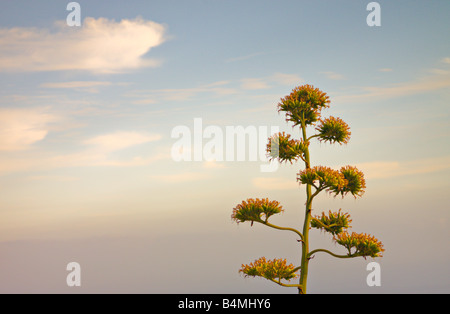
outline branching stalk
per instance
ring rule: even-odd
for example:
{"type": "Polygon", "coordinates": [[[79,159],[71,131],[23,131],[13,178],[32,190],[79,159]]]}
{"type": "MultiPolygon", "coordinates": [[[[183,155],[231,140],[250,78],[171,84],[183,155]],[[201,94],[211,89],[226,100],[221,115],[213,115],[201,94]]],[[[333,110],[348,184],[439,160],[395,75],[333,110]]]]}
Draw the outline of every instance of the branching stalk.
{"type": "Polygon", "coordinates": [[[279,279],[278,281],[274,279],[268,279],[271,281],[281,286],[286,287],[297,287],[298,289],[302,289],[301,285],[297,284],[288,284],[282,283],[279,279]]]}
{"type": "Polygon", "coordinates": [[[303,242],[303,235],[297,230],[293,228],[283,227],[278,226],[270,223],[266,221],[261,221],[260,223],[275,229],[282,230],[291,231],[297,234],[303,242]]]}
{"type": "Polygon", "coordinates": [[[327,253],[332,256],[338,258],[351,258],[359,256],[357,255],[350,255],[352,254],[346,255],[339,255],[331,252],[331,251],[324,249],[315,249],[307,254],[307,258],[311,258],[311,256],[318,252],[322,252],[327,253]]]}

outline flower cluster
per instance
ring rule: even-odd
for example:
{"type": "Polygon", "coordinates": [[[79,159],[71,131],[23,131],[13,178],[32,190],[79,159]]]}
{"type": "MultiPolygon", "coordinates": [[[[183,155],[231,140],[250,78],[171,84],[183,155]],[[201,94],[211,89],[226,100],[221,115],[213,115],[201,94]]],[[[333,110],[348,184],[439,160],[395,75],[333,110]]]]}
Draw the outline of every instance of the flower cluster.
{"type": "Polygon", "coordinates": [[[315,123],[320,117],[320,113],[323,108],[329,107],[330,100],[326,93],[321,91],[321,90],[310,85],[302,85],[304,86],[299,86],[293,89],[291,93],[285,97],[281,99],[281,101],[278,105],[278,112],[282,111],[286,113],[286,121],[290,121],[294,123],[294,125],[301,125],[301,121],[304,121],[305,125],[309,125],[315,123]]]}
{"type": "Polygon", "coordinates": [[[246,201],[243,201],[234,208],[233,207],[232,219],[238,223],[240,222],[251,221],[253,225],[254,221],[263,223],[267,221],[270,216],[277,214],[283,211],[282,207],[278,201],[270,201],[267,198],[263,199],[253,199],[251,198],[246,201]],[[262,218],[264,215],[264,220],[262,218]]]}
{"type": "Polygon", "coordinates": [[[328,167],[320,166],[314,166],[316,167],[306,169],[299,172],[297,179],[301,184],[308,184],[316,186],[316,188],[321,189],[330,189],[340,191],[347,183],[345,179],[341,173],[328,167]],[[315,183],[318,182],[318,185],[315,183]]]}
{"type": "Polygon", "coordinates": [[[364,194],[366,186],[363,172],[352,166],[345,166],[340,169],[340,172],[343,176],[346,182],[345,186],[340,189],[334,189],[333,191],[336,195],[340,194],[343,196],[348,193],[351,193],[356,199],[356,195],[361,197],[364,194]]]}
{"type": "Polygon", "coordinates": [[[355,167],[349,166],[342,167],[339,172],[328,167],[320,166],[314,166],[316,167],[306,169],[299,172],[296,180],[302,184],[309,184],[314,186],[320,190],[326,189],[331,192],[335,193],[336,196],[340,194],[343,196],[350,192],[354,197],[358,196],[362,196],[366,188],[364,174],[355,167]]]}
{"type": "Polygon", "coordinates": [[[283,259],[266,260],[265,256],[261,258],[248,265],[243,264],[239,272],[241,272],[246,276],[250,276],[254,277],[257,276],[265,278],[271,280],[280,279],[290,280],[296,277],[295,270],[294,266],[291,264],[287,265],[287,260],[283,259]]]}
{"type": "Polygon", "coordinates": [[[350,235],[348,232],[344,232],[337,235],[334,239],[337,243],[345,247],[348,251],[350,256],[358,256],[381,257],[384,250],[383,245],[379,240],[374,237],[370,235],[364,234],[360,234],[353,232],[350,235]],[[356,250],[352,254],[351,252],[352,248],[356,250]]]}
{"type": "Polygon", "coordinates": [[[316,129],[319,133],[318,136],[321,141],[328,141],[332,143],[338,142],[336,143],[343,144],[341,143],[347,144],[350,138],[351,133],[348,124],[343,121],[341,118],[330,117],[326,119],[320,119],[320,123],[316,129]]]}
{"type": "Polygon", "coordinates": [[[289,161],[291,164],[299,158],[303,159],[304,153],[310,144],[303,141],[292,139],[290,134],[285,134],[285,132],[280,132],[270,137],[267,146],[267,153],[270,160],[276,159],[280,162],[285,162],[289,161]]]}
{"type": "Polygon", "coordinates": [[[331,212],[330,210],[327,216],[323,211],[321,216],[316,216],[312,218],[311,223],[311,227],[314,228],[321,229],[335,235],[342,233],[344,229],[350,228],[350,223],[351,221],[349,213],[341,213],[341,209],[337,212],[331,212]]]}

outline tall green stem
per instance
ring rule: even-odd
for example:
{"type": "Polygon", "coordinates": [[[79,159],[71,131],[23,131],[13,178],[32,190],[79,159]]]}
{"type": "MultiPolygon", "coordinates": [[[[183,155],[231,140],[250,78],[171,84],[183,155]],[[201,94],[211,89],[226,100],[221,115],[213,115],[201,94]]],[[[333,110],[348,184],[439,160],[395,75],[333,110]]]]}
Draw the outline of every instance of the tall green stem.
{"type": "MultiPolygon", "coordinates": [[[[301,266],[300,278],[299,285],[299,294],[306,294],[309,257],[308,258],[309,251],[309,232],[311,220],[311,210],[312,196],[311,185],[307,183],[306,190],[306,194],[307,198],[305,211],[305,215],[303,229],[302,253],[301,266]]],[[[310,168],[310,163],[309,148],[306,148],[304,155],[305,166],[307,169],[310,168]]],[[[304,119],[301,119],[301,124],[303,139],[306,143],[308,139],[306,135],[306,125],[304,119]]]]}

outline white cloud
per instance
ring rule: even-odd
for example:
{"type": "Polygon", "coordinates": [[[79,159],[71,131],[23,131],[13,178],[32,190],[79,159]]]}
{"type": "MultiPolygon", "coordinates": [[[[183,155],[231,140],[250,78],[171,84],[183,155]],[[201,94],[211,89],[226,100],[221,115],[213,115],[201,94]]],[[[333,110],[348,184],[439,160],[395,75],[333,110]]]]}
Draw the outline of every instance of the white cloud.
{"type": "Polygon", "coordinates": [[[81,28],[68,27],[65,22],[60,21],[55,23],[55,28],[53,32],[47,29],[17,27],[0,29],[0,71],[45,71],[78,70],[106,73],[116,72],[150,66],[156,66],[160,63],[155,60],[142,58],[150,49],[159,45],[165,41],[165,27],[152,21],[147,21],[140,18],[129,20],[125,19],[117,22],[103,18],[96,19],[88,17],[84,20],[81,28]]]}
{"type": "Polygon", "coordinates": [[[344,76],[340,74],[335,72],[328,71],[326,72],[320,72],[320,73],[325,75],[328,79],[335,80],[340,80],[344,79],[344,76]]]}
{"type": "Polygon", "coordinates": [[[148,105],[157,103],[158,101],[153,98],[141,98],[143,99],[138,99],[131,102],[132,104],[139,105],[148,105]]]}
{"type": "Polygon", "coordinates": [[[450,156],[443,157],[424,159],[403,162],[393,161],[378,161],[362,163],[356,165],[357,168],[362,171],[367,179],[383,179],[396,177],[410,175],[415,175],[435,172],[450,169],[450,156]]]}
{"type": "Polygon", "coordinates": [[[282,85],[293,86],[297,86],[304,82],[304,80],[302,78],[295,74],[276,73],[270,78],[274,81],[282,85]]]}
{"type": "Polygon", "coordinates": [[[35,169],[40,169],[42,160],[34,158],[15,157],[11,157],[3,155],[0,155],[0,175],[7,173],[17,172],[35,169]]]}
{"type": "Polygon", "coordinates": [[[136,132],[122,131],[118,131],[118,132],[97,136],[84,141],[84,144],[91,145],[95,148],[102,152],[112,152],[120,150],[137,145],[158,140],[162,137],[159,135],[153,135],[136,132]]]}
{"type": "Polygon", "coordinates": [[[103,81],[71,81],[67,82],[63,82],[45,83],[40,85],[40,87],[49,88],[63,89],[68,88],[68,89],[85,88],[95,87],[102,86],[107,86],[111,85],[111,82],[103,81]]]}
{"type": "Polygon", "coordinates": [[[160,181],[167,183],[180,183],[196,181],[203,180],[209,178],[210,175],[206,173],[188,172],[184,172],[182,173],[163,175],[159,175],[151,176],[151,178],[160,181]]]}
{"type": "Polygon", "coordinates": [[[234,62],[241,61],[245,60],[250,59],[257,56],[263,55],[263,53],[261,52],[257,53],[255,53],[247,55],[237,57],[228,59],[227,58],[226,62],[234,62]]]}
{"type": "Polygon", "coordinates": [[[258,78],[244,78],[246,79],[241,79],[241,88],[247,90],[253,90],[266,89],[270,88],[270,87],[264,79],[258,78]]]}
{"type": "Polygon", "coordinates": [[[131,101],[133,104],[142,105],[159,103],[165,101],[181,101],[192,100],[193,98],[208,94],[208,96],[220,97],[239,94],[248,90],[257,90],[270,89],[274,85],[281,85],[293,87],[300,84],[305,81],[297,74],[279,73],[274,73],[273,75],[257,78],[244,78],[234,81],[223,80],[201,85],[194,87],[171,89],[160,89],[136,90],[128,92],[125,96],[136,99],[131,101]],[[237,85],[240,87],[235,87],[237,85]]]}
{"type": "Polygon", "coordinates": [[[337,95],[332,98],[334,102],[350,103],[355,102],[363,102],[368,100],[372,101],[412,95],[434,91],[446,88],[450,88],[450,77],[448,74],[441,71],[439,74],[435,73],[431,76],[423,78],[419,80],[400,83],[387,86],[371,86],[361,87],[359,93],[348,94],[344,95],[337,95]]]}
{"type": "Polygon", "coordinates": [[[382,68],[377,71],[382,72],[391,72],[394,70],[390,68],[382,68]]]}
{"type": "Polygon", "coordinates": [[[220,81],[209,84],[189,88],[167,89],[143,90],[137,90],[129,92],[124,96],[129,97],[137,99],[131,102],[134,104],[152,104],[164,101],[184,101],[189,100],[202,94],[208,94],[221,97],[222,96],[229,95],[237,93],[237,90],[226,86],[230,83],[227,81],[220,81]]]}
{"type": "Polygon", "coordinates": [[[270,82],[281,85],[292,86],[296,86],[305,81],[296,74],[276,73],[270,76],[259,78],[247,78],[241,79],[241,88],[245,90],[252,90],[267,89],[271,88],[270,82]]]}
{"type": "Polygon", "coordinates": [[[225,168],[225,167],[224,163],[222,163],[214,161],[207,161],[203,162],[203,167],[209,169],[221,169],[225,168]]]}
{"type": "Polygon", "coordinates": [[[15,151],[29,149],[31,145],[44,139],[47,135],[50,129],[49,124],[58,119],[53,115],[46,113],[44,109],[0,109],[0,151],[15,151]]]}
{"type": "Polygon", "coordinates": [[[109,86],[113,83],[105,81],[70,81],[66,82],[60,82],[44,83],[40,85],[41,88],[58,89],[69,89],[81,92],[98,93],[99,91],[99,87],[109,86]]]}
{"type": "MultiPolygon", "coordinates": [[[[134,167],[145,166],[157,161],[171,158],[166,149],[162,152],[157,152],[149,155],[146,150],[142,150],[142,154],[132,157],[118,156],[116,152],[141,144],[158,140],[161,136],[142,133],[121,131],[91,138],[83,142],[87,147],[82,150],[65,154],[56,154],[51,152],[39,151],[34,150],[26,154],[19,152],[8,154],[0,154],[0,174],[25,171],[47,170],[56,168],[104,166],[115,167],[134,167]]],[[[43,179],[38,176],[37,179],[43,179]]]]}
{"type": "MultiPolygon", "coordinates": [[[[80,132],[61,132],[80,125],[76,122],[71,121],[69,117],[57,109],[58,113],[51,107],[37,107],[35,108],[0,108],[0,174],[27,171],[33,171],[72,167],[108,166],[119,167],[145,166],[162,159],[170,159],[170,153],[162,154],[157,148],[150,145],[136,146],[160,140],[162,135],[138,131],[120,130],[92,136],[88,136],[83,140],[79,140],[80,132]],[[45,142],[45,147],[41,142],[53,133],[51,141],[45,142]],[[124,150],[124,149],[137,147],[135,150],[124,150]]],[[[62,82],[61,84],[53,83],[48,88],[67,88],[77,86],[81,88],[96,85],[89,82],[62,82]]],[[[109,82],[99,82],[98,86],[107,86],[109,82]]],[[[71,111],[72,116],[76,111],[71,111]]]]}
{"type": "Polygon", "coordinates": [[[33,164],[29,169],[44,169],[76,167],[135,167],[146,166],[157,161],[170,158],[165,154],[156,154],[149,156],[137,156],[130,158],[122,159],[117,157],[113,158],[108,154],[111,152],[91,150],[88,149],[80,152],[54,156],[48,156],[33,164]]]}
{"type": "Polygon", "coordinates": [[[445,57],[447,58],[443,58],[442,61],[444,63],[450,64],[450,57],[445,57]]]}
{"type": "Polygon", "coordinates": [[[28,180],[33,181],[48,181],[67,182],[75,181],[79,180],[79,178],[71,176],[67,176],[49,175],[45,175],[43,176],[31,176],[27,177],[28,180]]]}
{"type": "Polygon", "coordinates": [[[127,131],[117,131],[117,132],[96,136],[83,141],[82,143],[87,145],[86,149],[76,152],[67,154],[52,156],[48,156],[41,161],[41,166],[53,168],[56,167],[83,167],[100,166],[129,167],[144,166],[159,160],[168,158],[167,154],[156,154],[149,156],[138,156],[122,158],[110,154],[142,144],[159,140],[161,136],[157,134],[151,134],[127,131]]]}
{"type": "Polygon", "coordinates": [[[433,74],[438,75],[449,75],[450,73],[450,71],[436,68],[431,68],[433,69],[429,69],[428,71],[433,74]]]}
{"type": "Polygon", "coordinates": [[[285,178],[273,178],[261,177],[257,177],[252,180],[253,185],[258,188],[268,190],[281,190],[298,189],[299,187],[298,181],[297,183],[295,179],[294,180],[285,178]]]}

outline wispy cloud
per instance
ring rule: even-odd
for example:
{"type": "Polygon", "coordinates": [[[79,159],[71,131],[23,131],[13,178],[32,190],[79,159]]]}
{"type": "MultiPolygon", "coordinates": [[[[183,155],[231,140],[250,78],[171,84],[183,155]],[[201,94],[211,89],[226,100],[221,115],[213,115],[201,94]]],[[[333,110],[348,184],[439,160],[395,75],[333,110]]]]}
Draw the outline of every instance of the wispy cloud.
{"type": "Polygon", "coordinates": [[[228,63],[242,61],[247,60],[253,58],[257,56],[263,55],[265,53],[260,52],[259,53],[255,53],[246,55],[233,58],[227,59],[226,62],[228,63]]]}
{"type": "Polygon", "coordinates": [[[41,88],[54,89],[68,89],[85,92],[95,93],[99,92],[99,87],[103,87],[112,85],[112,83],[107,81],[68,81],[66,82],[56,82],[44,83],[40,85],[41,88]]]}
{"type": "MultiPolygon", "coordinates": [[[[108,153],[91,150],[79,151],[81,152],[53,156],[49,156],[31,164],[24,164],[28,166],[28,170],[45,169],[47,170],[57,168],[88,167],[135,167],[146,166],[160,160],[168,158],[163,154],[157,154],[149,156],[136,156],[125,159],[121,159],[116,157],[112,158],[108,153]]],[[[23,170],[18,167],[18,171],[23,170]]]]}
{"type": "Polygon", "coordinates": [[[159,140],[161,137],[161,135],[155,134],[153,135],[136,132],[122,131],[117,132],[103,135],[101,135],[85,140],[84,143],[85,144],[92,146],[96,149],[103,152],[111,152],[120,150],[137,145],[153,141],[159,140]]]}
{"type": "MultiPolygon", "coordinates": [[[[149,154],[148,148],[143,148],[133,156],[129,156],[129,152],[124,154],[119,154],[124,150],[148,143],[157,141],[162,137],[157,134],[149,134],[142,132],[119,131],[92,137],[78,143],[84,145],[84,148],[74,152],[66,153],[35,150],[27,154],[11,151],[10,154],[6,154],[0,155],[0,174],[25,171],[48,170],[58,168],[105,166],[116,167],[130,167],[145,166],[157,161],[170,158],[170,154],[166,152],[158,152],[154,146],[149,154]]],[[[37,141],[40,137],[33,138],[33,132],[29,137],[37,141]]]]}
{"type": "Polygon", "coordinates": [[[207,173],[197,172],[185,172],[181,173],[173,174],[161,175],[157,175],[151,176],[151,179],[159,181],[166,183],[182,183],[196,181],[204,180],[210,177],[211,176],[207,173]]]}
{"type": "Polygon", "coordinates": [[[87,88],[101,86],[107,86],[111,85],[111,82],[103,81],[70,81],[68,82],[62,82],[44,83],[40,85],[41,87],[50,88],[54,88],[58,89],[60,88],[64,89],[67,88],[71,89],[76,88],[87,88]]]}
{"type": "Polygon", "coordinates": [[[281,177],[277,178],[257,177],[252,180],[252,184],[256,187],[261,189],[270,190],[284,190],[297,189],[299,188],[299,184],[294,180],[281,177]]]}
{"type": "Polygon", "coordinates": [[[136,90],[128,92],[124,97],[135,98],[131,102],[134,104],[152,104],[164,101],[184,101],[191,100],[202,95],[212,96],[221,98],[224,96],[240,94],[244,93],[250,90],[267,90],[280,85],[293,87],[305,81],[299,75],[290,73],[275,73],[271,75],[257,78],[244,78],[236,80],[227,80],[219,81],[192,87],[182,88],[178,88],[146,90],[136,90]]]}
{"type": "Polygon", "coordinates": [[[45,109],[4,109],[0,109],[0,151],[15,151],[29,149],[33,144],[42,140],[46,137],[50,129],[50,124],[58,119],[54,114],[47,113],[45,109]]]}
{"type": "Polygon", "coordinates": [[[404,176],[431,173],[450,169],[450,156],[441,157],[424,159],[403,162],[395,161],[379,161],[360,163],[356,165],[365,175],[366,179],[383,179],[404,176]]]}
{"type": "Polygon", "coordinates": [[[226,168],[224,163],[222,163],[214,161],[206,161],[204,162],[203,163],[203,167],[209,169],[221,169],[226,168]]]}
{"type": "Polygon", "coordinates": [[[192,99],[202,94],[206,94],[216,96],[222,96],[234,94],[239,91],[235,88],[229,87],[229,81],[220,81],[208,84],[204,84],[196,87],[180,88],[157,89],[141,90],[137,90],[131,91],[124,95],[125,97],[134,98],[132,103],[137,104],[151,104],[163,101],[183,101],[192,99]]]}
{"type": "Polygon", "coordinates": [[[290,86],[294,87],[299,85],[305,81],[301,77],[296,74],[276,73],[274,75],[269,78],[269,80],[270,80],[281,85],[290,86]]]}
{"type": "Polygon", "coordinates": [[[253,90],[266,89],[270,88],[270,87],[266,81],[266,80],[259,78],[244,78],[246,79],[241,79],[241,88],[247,90],[253,90]]]}
{"type": "Polygon", "coordinates": [[[304,81],[301,77],[296,74],[279,73],[275,73],[269,76],[258,78],[247,78],[241,79],[241,88],[245,90],[250,90],[267,89],[272,88],[274,84],[277,85],[291,86],[293,87],[298,85],[304,81]]]}
{"type": "Polygon", "coordinates": [[[79,180],[79,178],[71,176],[66,176],[50,175],[46,175],[42,176],[31,176],[27,177],[28,180],[33,181],[49,181],[64,182],[68,182],[75,181],[79,180]]]}
{"type": "Polygon", "coordinates": [[[359,102],[396,98],[397,97],[408,96],[423,93],[434,91],[446,88],[450,88],[450,76],[448,72],[444,71],[440,71],[439,73],[433,72],[434,75],[422,78],[422,79],[384,86],[367,86],[359,88],[358,92],[350,94],[337,95],[333,97],[334,101],[346,103],[359,102]]]}
{"type": "Polygon", "coordinates": [[[96,19],[88,17],[83,22],[81,28],[72,28],[67,26],[65,22],[59,21],[55,23],[54,30],[33,28],[24,28],[20,27],[0,29],[0,71],[18,71],[22,72],[45,71],[78,70],[106,73],[120,72],[126,70],[159,65],[158,61],[151,59],[144,59],[143,56],[152,48],[162,44],[165,40],[165,29],[162,25],[139,18],[131,20],[124,19],[119,22],[102,18],[96,19]]]}
{"type": "Polygon", "coordinates": [[[438,75],[450,75],[450,71],[448,70],[441,69],[437,68],[431,68],[433,69],[429,69],[428,71],[433,74],[438,75]]]}
{"type": "Polygon", "coordinates": [[[131,103],[137,105],[147,105],[154,104],[158,102],[155,98],[149,97],[146,97],[138,99],[132,101],[131,103]]]}
{"type": "Polygon", "coordinates": [[[320,74],[324,74],[328,79],[335,80],[340,80],[344,79],[344,76],[341,74],[335,72],[329,71],[325,71],[327,72],[320,72],[320,74]]]}

